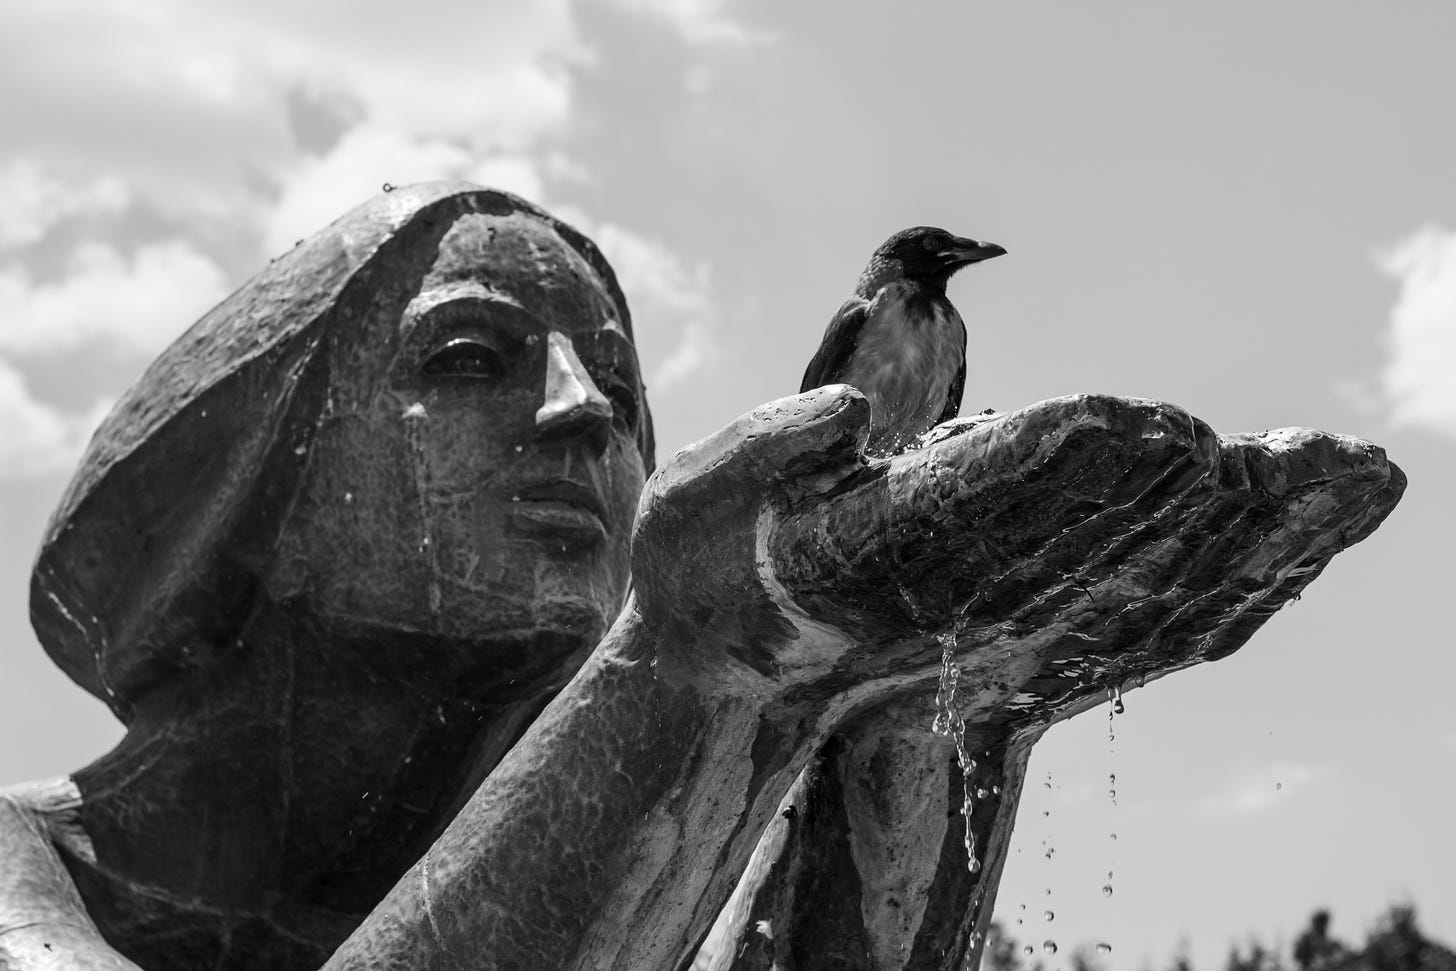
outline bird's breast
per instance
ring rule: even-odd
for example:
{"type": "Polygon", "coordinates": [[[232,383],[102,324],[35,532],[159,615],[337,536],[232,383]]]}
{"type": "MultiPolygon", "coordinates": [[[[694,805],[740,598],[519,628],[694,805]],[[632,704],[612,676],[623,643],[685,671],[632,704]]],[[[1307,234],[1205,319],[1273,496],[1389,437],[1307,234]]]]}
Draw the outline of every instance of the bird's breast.
{"type": "Polygon", "coordinates": [[[952,381],[965,360],[965,329],[955,309],[944,299],[927,298],[907,288],[892,285],[884,288],[872,301],[857,346],[840,379],[862,391],[872,404],[872,439],[888,436],[909,440],[932,427],[945,408],[952,381]]]}

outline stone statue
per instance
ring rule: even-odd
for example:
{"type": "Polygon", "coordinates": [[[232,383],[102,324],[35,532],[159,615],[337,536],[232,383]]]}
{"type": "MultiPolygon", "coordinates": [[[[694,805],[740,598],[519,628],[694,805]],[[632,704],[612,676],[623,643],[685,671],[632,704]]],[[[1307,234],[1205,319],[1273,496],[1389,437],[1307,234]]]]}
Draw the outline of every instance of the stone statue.
{"type": "Polygon", "coordinates": [[[32,623],[54,660],[128,724],[116,750],[65,779],[14,789],[0,797],[0,968],[685,968],[723,911],[702,961],[725,967],[953,967],[980,952],[1030,747],[1051,722],[1094,705],[1111,689],[1227,654],[1394,507],[1405,480],[1373,445],[1304,429],[1222,439],[1181,410],[1155,402],[1080,396],[942,425],[924,447],[890,459],[865,462],[866,399],[841,384],[767,404],[678,454],[652,477],[652,435],[625,304],[606,261],[581,235],[516,197],[453,183],[400,189],[371,201],[273,263],[167,350],[101,427],[47,532],[32,579],[32,623]],[[929,732],[939,694],[941,724],[964,725],[964,751],[929,732]],[[766,914],[780,930],[766,949],[744,929],[766,914]]]}

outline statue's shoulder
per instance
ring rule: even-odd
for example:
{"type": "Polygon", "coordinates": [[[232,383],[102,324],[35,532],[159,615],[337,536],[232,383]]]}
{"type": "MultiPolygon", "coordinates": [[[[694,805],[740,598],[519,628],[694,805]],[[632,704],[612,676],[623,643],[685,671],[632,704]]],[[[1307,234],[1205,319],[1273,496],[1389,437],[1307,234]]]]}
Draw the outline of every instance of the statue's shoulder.
{"type": "Polygon", "coordinates": [[[81,794],[70,776],[0,788],[0,860],[30,859],[33,854],[46,851],[53,857],[57,845],[63,846],[81,859],[94,860],[94,853],[80,821],[81,794]]]}
{"type": "Polygon", "coordinates": [[[78,890],[60,855],[61,847],[84,860],[94,861],[94,851],[79,822],[80,794],[69,777],[0,788],[0,935],[30,922],[46,921],[84,909],[78,890]]]}
{"type": "Polygon", "coordinates": [[[0,788],[0,968],[38,971],[66,967],[83,967],[100,971],[139,971],[135,965],[110,948],[100,936],[63,861],[59,847],[85,862],[94,862],[94,852],[80,821],[81,796],[72,779],[64,778],[0,788]]]}

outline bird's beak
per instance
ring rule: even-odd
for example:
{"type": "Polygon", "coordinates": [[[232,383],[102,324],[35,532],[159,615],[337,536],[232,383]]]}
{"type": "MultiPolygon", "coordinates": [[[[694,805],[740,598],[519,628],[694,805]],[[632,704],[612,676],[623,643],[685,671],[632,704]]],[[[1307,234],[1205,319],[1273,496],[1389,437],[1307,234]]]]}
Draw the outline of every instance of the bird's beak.
{"type": "Polygon", "coordinates": [[[956,238],[952,245],[938,254],[942,259],[959,264],[968,264],[982,261],[1006,254],[1007,250],[998,244],[965,238],[956,238]]]}

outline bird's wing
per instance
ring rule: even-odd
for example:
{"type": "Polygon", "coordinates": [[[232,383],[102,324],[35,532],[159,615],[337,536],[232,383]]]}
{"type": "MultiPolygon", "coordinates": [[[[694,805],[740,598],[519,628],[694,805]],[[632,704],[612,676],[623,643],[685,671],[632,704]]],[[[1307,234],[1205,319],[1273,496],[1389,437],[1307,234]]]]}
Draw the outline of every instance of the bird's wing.
{"type": "Polygon", "coordinates": [[[951,382],[945,407],[936,424],[943,423],[957,417],[962,402],[967,370],[967,366],[963,359],[957,372],[951,382]]]}
{"type": "Polygon", "coordinates": [[[800,393],[837,381],[855,348],[867,319],[869,303],[862,298],[855,296],[846,301],[832,317],[819,347],[808,365],[801,384],[800,393]]]}
{"type": "Polygon", "coordinates": [[[958,369],[949,386],[945,407],[936,424],[943,423],[957,417],[962,404],[967,370],[965,354],[966,350],[966,331],[964,323],[960,316],[952,310],[954,321],[959,327],[961,337],[960,346],[960,361],[958,369]]]}

